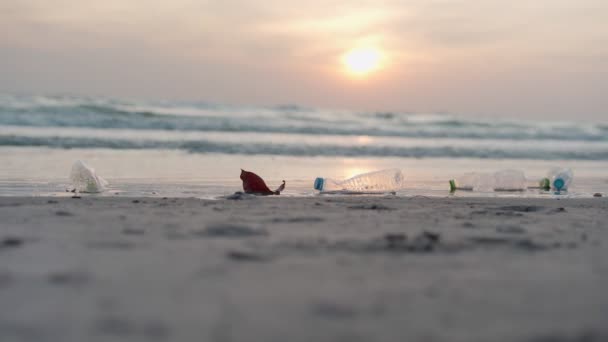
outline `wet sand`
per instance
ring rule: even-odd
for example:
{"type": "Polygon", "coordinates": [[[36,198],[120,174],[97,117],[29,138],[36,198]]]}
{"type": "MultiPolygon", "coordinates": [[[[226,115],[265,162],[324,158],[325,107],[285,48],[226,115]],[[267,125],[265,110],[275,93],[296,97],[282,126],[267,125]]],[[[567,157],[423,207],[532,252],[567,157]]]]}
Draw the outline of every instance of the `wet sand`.
{"type": "Polygon", "coordinates": [[[361,197],[265,198],[239,197],[217,201],[164,198],[0,198],[0,341],[445,341],[608,341],[608,202],[607,198],[580,199],[506,199],[361,197]]]}

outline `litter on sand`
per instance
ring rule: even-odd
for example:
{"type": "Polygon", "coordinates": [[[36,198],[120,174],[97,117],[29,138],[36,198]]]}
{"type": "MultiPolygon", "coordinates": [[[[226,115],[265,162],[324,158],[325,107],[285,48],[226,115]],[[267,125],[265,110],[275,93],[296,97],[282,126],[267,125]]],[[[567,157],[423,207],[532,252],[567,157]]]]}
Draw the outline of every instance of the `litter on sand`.
{"type": "Polygon", "coordinates": [[[242,180],[243,184],[243,188],[244,192],[249,194],[264,195],[279,195],[285,188],[286,182],[283,180],[282,184],[275,191],[271,191],[268,187],[263,179],[255,173],[247,171],[241,169],[240,179],[242,180]]]}
{"type": "Polygon", "coordinates": [[[108,184],[106,180],[96,174],[95,170],[84,162],[78,159],[72,166],[70,177],[73,187],[73,191],[85,193],[97,193],[105,191],[108,184]]]}

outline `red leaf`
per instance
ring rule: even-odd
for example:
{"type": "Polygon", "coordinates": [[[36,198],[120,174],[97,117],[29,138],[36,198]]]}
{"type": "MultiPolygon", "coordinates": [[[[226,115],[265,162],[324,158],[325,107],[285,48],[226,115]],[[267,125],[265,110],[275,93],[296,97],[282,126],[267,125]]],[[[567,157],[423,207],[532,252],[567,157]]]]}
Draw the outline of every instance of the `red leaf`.
{"type": "Polygon", "coordinates": [[[277,191],[271,191],[266,184],[263,179],[253,172],[249,172],[241,169],[241,173],[240,178],[243,182],[243,189],[245,193],[251,193],[263,195],[279,195],[285,186],[285,182],[281,185],[277,191]]]}

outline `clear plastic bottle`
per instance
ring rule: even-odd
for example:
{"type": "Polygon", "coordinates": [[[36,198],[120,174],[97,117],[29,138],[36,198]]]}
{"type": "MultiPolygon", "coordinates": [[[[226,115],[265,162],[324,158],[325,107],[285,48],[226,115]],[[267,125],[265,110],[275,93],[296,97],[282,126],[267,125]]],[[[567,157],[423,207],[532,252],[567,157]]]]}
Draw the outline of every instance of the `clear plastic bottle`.
{"type": "Polygon", "coordinates": [[[95,170],[84,162],[79,160],[77,160],[73,165],[71,170],[70,177],[73,186],[75,191],[79,192],[90,193],[97,193],[105,191],[108,182],[104,179],[96,174],[95,170]]]}
{"type": "Polygon", "coordinates": [[[495,182],[494,189],[496,191],[525,191],[527,188],[527,180],[523,171],[517,170],[504,170],[494,173],[495,182]]]}
{"type": "Polygon", "coordinates": [[[548,173],[546,178],[541,181],[541,188],[546,190],[563,191],[567,191],[573,179],[573,172],[571,169],[563,168],[552,168],[548,173]]]}
{"type": "Polygon", "coordinates": [[[316,178],[314,184],[314,189],[324,192],[352,192],[375,193],[389,192],[398,190],[404,187],[404,176],[400,169],[389,169],[358,175],[346,180],[341,181],[325,178],[316,178]]]}
{"type": "Polygon", "coordinates": [[[479,187],[479,181],[483,178],[488,179],[490,174],[484,174],[480,173],[470,172],[471,173],[466,173],[461,176],[457,179],[450,180],[450,187],[451,191],[461,190],[468,191],[472,191],[479,187]]]}
{"type": "Polygon", "coordinates": [[[457,179],[450,180],[450,190],[453,192],[457,190],[462,190],[486,192],[495,191],[523,191],[527,189],[527,182],[524,172],[517,170],[503,170],[495,173],[468,173],[457,179]]]}

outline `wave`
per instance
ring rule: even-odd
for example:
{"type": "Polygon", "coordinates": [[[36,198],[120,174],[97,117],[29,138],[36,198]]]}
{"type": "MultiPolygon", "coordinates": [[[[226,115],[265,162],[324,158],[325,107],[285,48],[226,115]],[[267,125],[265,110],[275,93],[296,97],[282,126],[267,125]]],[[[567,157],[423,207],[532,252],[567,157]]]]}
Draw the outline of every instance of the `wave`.
{"type": "Polygon", "coordinates": [[[226,106],[204,103],[162,102],[133,102],[77,97],[22,97],[5,95],[0,97],[0,126],[61,127],[116,129],[221,132],[251,132],[319,135],[359,135],[416,138],[493,139],[590,141],[608,141],[608,127],[604,125],[575,123],[548,123],[489,120],[467,120],[447,115],[426,115],[386,112],[331,111],[288,105],[273,107],[246,107],[226,106]]]}
{"type": "Polygon", "coordinates": [[[214,153],[256,155],[323,156],[364,157],[387,157],[434,158],[440,157],[455,158],[528,159],[559,160],[608,160],[608,150],[577,150],[517,149],[441,146],[437,147],[427,146],[406,147],[384,146],[351,146],[329,145],[282,144],[272,143],[248,143],[218,142],[202,140],[192,141],[131,140],[123,139],[89,138],[77,137],[36,137],[13,135],[0,135],[0,146],[19,146],[62,148],[66,149],[77,148],[142,149],[162,149],[181,150],[193,153],[214,153]]]}

